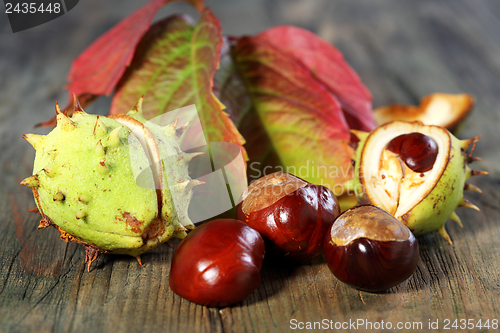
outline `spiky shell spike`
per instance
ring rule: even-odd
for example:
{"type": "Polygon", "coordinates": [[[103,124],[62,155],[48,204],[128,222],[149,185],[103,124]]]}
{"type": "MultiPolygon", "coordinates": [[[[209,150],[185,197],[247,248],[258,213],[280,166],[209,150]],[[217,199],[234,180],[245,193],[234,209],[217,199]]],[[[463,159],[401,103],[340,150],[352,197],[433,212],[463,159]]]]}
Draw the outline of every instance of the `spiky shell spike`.
{"type": "MultiPolygon", "coordinates": [[[[177,122],[168,125],[163,127],[151,121],[148,121],[140,115],[134,112],[128,113],[128,115],[140,123],[145,125],[145,129],[151,133],[157,140],[158,153],[150,154],[162,165],[159,169],[159,177],[156,183],[160,190],[163,207],[162,215],[166,217],[176,216],[178,225],[174,225],[175,236],[181,238],[185,235],[185,228],[192,229],[194,226],[188,215],[188,207],[192,196],[191,191],[186,191],[185,186],[176,186],[180,183],[191,181],[188,171],[188,162],[182,158],[184,153],[182,153],[176,133],[175,129],[177,122]]],[[[115,118],[127,126],[136,126],[134,123],[119,116],[115,118]]]]}
{"type": "Polygon", "coordinates": [[[140,266],[144,266],[143,265],[140,255],[139,255],[135,256],[135,257],[137,261],[140,266]]]}
{"type": "Polygon", "coordinates": [[[123,127],[118,127],[114,129],[113,129],[111,133],[109,135],[106,144],[106,146],[113,147],[118,147],[120,143],[120,138],[119,133],[122,128],[123,127]]]}
{"type": "Polygon", "coordinates": [[[470,170],[470,176],[487,175],[489,175],[489,172],[480,170],[470,170]]]}
{"type": "Polygon", "coordinates": [[[37,207],[27,210],[31,213],[35,213],[38,214],[40,213],[37,207]]]}
{"type": "Polygon", "coordinates": [[[38,150],[43,147],[44,144],[44,140],[45,136],[44,135],[32,134],[24,134],[22,137],[31,144],[34,149],[37,150],[38,150]]]}
{"type": "Polygon", "coordinates": [[[92,263],[97,259],[101,251],[99,249],[89,245],[85,246],[85,262],[87,267],[87,271],[90,272],[90,268],[92,263]]]}
{"type": "Polygon", "coordinates": [[[75,93],[73,93],[73,104],[74,106],[73,117],[75,117],[87,115],[87,114],[83,109],[78,99],[77,98],[75,93]]]}
{"type": "Polygon", "coordinates": [[[94,126],[93,135],[98,138],[100,138],[107,134],[108,130],[107,128],[100,119],[99,116],[96,116],[96,121],[94,126]]]}
{"type": "Polygon", "coordinates": [[[368,137],[370,133],[358,130],[350,130],[350,132],[356,136],[360,141],[364,140],[368,137]]]}
{"type": "Polygon", "coordinates": [[[186,214],[191,195],[187,188],[170,190],[168,183],[175,184],[178,179],[185,179],[189,181],[188,166],[182,155],[180,161],[169,157],[179,155],[180,147],[175,134],[168,136],[160,129],[146,122],[140,115],[142,101],[138,102],[133,113],[137,119],[123,114],[114,118],[87,114],[75,99],[75,111],[70,119],[56,104],[57,126],[46,136],[28,134],[23,137],[36,149],[33,175],[23,180],[21,184],[32,188],[38,211],[43,217],[38,228],[52,226],[60,232],[63,240],[70,242],[78,242],[86,247],[86,263],[88,269],[101,253],[126,254],[139,258],[142,253],[173,237],[185,237],[187,226],[194,226],[186,214]]]}
{"type": "Polygon", "coordinates": [[[453,243],[445,228],[444,224],[436,230],[450,245],[453,245],[453,243]]]}
{"type": "Polygon", "coordinates": [[[76,213],[76,219],[81,219],[85,218],[85,217],[87,214],[85,210],[83,209],[79,209],[76,213]]]}
{"type": "Polygon", "coordinates": [[[185,163],[189,163],[192,159],[198,156],[207,155],[207,153],[205,152],[197,152],[193,153],[183,154],[183,158],[185,162],[185,163]]]}
{"type": "Polygon", "coordinates": [[[102,144],[101,140],[99,140],[96,145],[94,151],[94,152],[97,157],[101,157],[105,155],[105,149],[103,145],[102,144]]]}
{"type": "Polygon", "coordinates": [[[54,201],[63,201],[65,199],[65,195],[61,192],[58,192],[54,195],[53,200],[54,201]]]}
{"type": "Polygon", "coordinates": [[[459,216],[457,215],[455,211],[450,215],[450,219],[457,223],[459,226],[463,228],[463,225],[461,220],[459,216]]]}
{"type": "Polygon", "coordinates": [[[472,184],[466,183],[465,182],[464,189],[465,190],[467,190],[474,191],[481,194],[483,193],[482,190],[478,187],[472,184]]]}
{"type": "Polygon", "coordinates": [[[78,196],[78,201],[84,204],[88,204],[90,202],[91,198],[88,194],[83,193],[78,196]]]}
{"type": "Polygon", "coordinates": [[[177,127],[179,120],[180,119],[176,119],[175,121],[168,125],[163,128],[164,133],[167,135],[175,135],[177,127]]]}
{"type": "Polygon", "coordinates": [[[471,202],[464,198],[463,197],[459,204],[459,206],[473,209],[477,211],[480,211],[480,209],[475,205],[471,203],[471,202]]]}
{"type": "Polygon", "coordinates": [[[105,174],[109,172],[109,168],[107,164],[105,159],[99,161],[96,166],[96,170],[101,174],[105,174]]]}
{"type": "Polygon", "coordinates": [[[476,157],[469,155],[467,159],[467,164],[474,163],[472,162],[478,161],[482,161],[482,158],[478,157],[476,157]]]}
{"type": "Polygon", "coordinates": [[[37,174],[35,174],[23,180],[20,184],[24,186],[31,187],[36,187],[40,186],[40,182],[37,174]]]}
{"type": "Polygon", "coordinates": [[[48,220],[48,219],[44,217],[40,222],[38,227],[36,228],[39,229],[44,229],[52,225],[51,224],[50,220],[48,220]]]}
{"type": "Polygon", "coordinates": [[[129,111],[129,115],[135,115],[142,116],[143,114],[143,110],[142,108],[144,96],[141,96],[137,103],[136,104],[132,109],[133,110],[129,111]]]}
{"type": "Polygon", "coordinates": [[[450,243],[452,242],[445,229],[445,222],[449,218],[462,225],[461,220],[455,212],[456,207],[465,207],[479,210],[479,208],[462,197],[464,189],[481,192],[476,186],[464,183],[470,177],[488,172],[472,171],[467,164],[475,160],[471,155],[480,136],[467,140],[459,140],[445,129],[437,126],[426,126],[419,122],[409,122],[395,121],[381,126],[370,133],[352,131],[360,140],[356,152],[354,178],[348,185],[355,190],[356,196],[360,204],[370,203],[380,207],[391,213],[408,227],[416,235],[436,231],[450,243]],[[416,132],[423,134],[434,141],[438,148],[437,157],[430,170],[423,172],[414,172],[402,161],[398,155],[387,149],[388,144],[395,138],[401,135],[416,132]],[[398,177],[393,167],[404,169],[398,177]],[[466,152],[472,146],[471,153],[466,152]]]}
{"type": "Polygon", "coordinates": [[[178,128],[177,129],[176,131],[177,135],[179,138],[183,136],[191,122],[192,121],[188,121],[187,123],[182,126],[178,128]]]}

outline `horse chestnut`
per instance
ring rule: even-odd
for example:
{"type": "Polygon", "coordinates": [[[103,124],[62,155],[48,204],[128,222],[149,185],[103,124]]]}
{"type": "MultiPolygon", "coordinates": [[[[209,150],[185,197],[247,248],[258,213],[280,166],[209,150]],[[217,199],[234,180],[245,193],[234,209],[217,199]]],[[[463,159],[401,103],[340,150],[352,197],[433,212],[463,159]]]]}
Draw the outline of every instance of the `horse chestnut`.
{"type": "Polygon", "coordinates": [[[240,221],[232,219],[220,219],[208,222],[199,226],[189,233],[179,245],[173,257],[169,278],[170,287],[173,292],[190,301],[206,306],[223,307],[242,301],[256,289],[260,282],[260,272],[264,256],[265,248],[264,242],[259,233],[240,221]]]}
{"type": "Polygon", "coordinates": [[[416,269],[419,255],[418,244],[412,232],[403,224],[390,214],[374,206],[369,205],[355,207],[344,212],[338,217],[325,237],[324,247],[327,264],[334,275],[340,280],[358,289],[369,291],[381,291],[397,285],[409,278],[416,269]]]}
{"type": "Polygon", "coordinates": [[[271,244],[275,251],[286,255],[293,260],[308,261],[321,254],[323,250],[323,243],[324,235],[340,212],[338,201],[329,189],[324,186],[311,184],[291,174],[277,172],[261,178],[251,184],[243,194],[242,200],[237,209],[238,218],[259,232],[267,243],[271,244]]]}
{"type": "Polygon", "coordinates": [[[398,154],[408,167],[415,172],[425,172],[431,170],[436,160],[438,149],[436,142],[429,137],[421,133],[414,132],[412,133],[404,134],[397,137],[390,141],[387,147],[388,150],[396,154],[398,154]]]}

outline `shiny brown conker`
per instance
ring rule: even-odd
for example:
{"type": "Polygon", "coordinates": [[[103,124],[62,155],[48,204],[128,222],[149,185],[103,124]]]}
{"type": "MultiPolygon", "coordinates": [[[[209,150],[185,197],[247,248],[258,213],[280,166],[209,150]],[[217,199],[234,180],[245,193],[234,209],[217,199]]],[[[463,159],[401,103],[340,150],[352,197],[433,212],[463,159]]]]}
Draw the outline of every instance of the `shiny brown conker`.
{"type": "Polygon", "coordinates": [[[327,263],[333,274],[341,281],[361,290],[376,292],[385,290],[401,283],[411,276],[416,269],[419,256],[418,244],[412,232],[403,224],[391,215],[383,210],[374,206],[367,205],[355,207],[345,211],[338,217],[325,237],[324,250],[327,263]]]}
{"type": "Polygon", "coordinates": [[[400,156],[400,157],[410,169],[416,172],[425,172],[431,170],[438,154],[438,147],[435,141],[431,138],[421,133],[413,132],[414,133],[404,134],[399,136],[390,141],[387,147],[388,150],[400,156]]]}
{"type": "Polygon", "coordinates": [[[203,305],[217,307],[222,307],[238,303],[250,295],[260,284],[260,273],[265,251],[264,241],[259,233],[242,222],[234,219],[218,219],[203,224],[197,227],[187,235],[179,245],[173,256],[169,278],[170,287],[173,292],[190,301],[203,305]]]}
{"type": "Polygon", "coordinates": [[[289,173],[277,172],[261,178],[251,184],[242,196],[242,202],[238,205],[237,217],[259,232],[273,251],[286,255],[290,259],[301,261],[308,261],[321,254],[323,250],[324,235],[340,212],[338,201],[329,189],[324,186],[311,184],[289,173]]]}

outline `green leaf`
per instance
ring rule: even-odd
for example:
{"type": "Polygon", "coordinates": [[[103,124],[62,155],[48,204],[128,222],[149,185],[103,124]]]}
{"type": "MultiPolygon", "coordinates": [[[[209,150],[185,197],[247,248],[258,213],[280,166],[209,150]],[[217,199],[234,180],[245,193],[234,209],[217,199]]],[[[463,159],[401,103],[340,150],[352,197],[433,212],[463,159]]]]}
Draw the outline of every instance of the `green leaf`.
{"type": "MultiPolygon", "coordinates": [[[[240,128],[249,142],[263,142],[262,135],[267,136],[270,146],[261,147],[260,151],[266,150],[269,154],[276,153],[285,171],[292,173],[313,183],[326,185],[332,189],[353,177],[351,159],[353,151],[348,143],[350,138],[349,129],[340,105],[336,97],[320,82],[314,77],[309,69],[264,38],[254,37],[244,37],[238,40],[232,49],[233,59],[250,96],[252,106],[259,118],[252,117],[252,112],[232,110],[231,114],[236,118],[242,117],[252,120],[240,122],[240,128]],[[246,130],[251,127],[255,127],[252,132],[262,138],[258,140],[252,138],[251,131],[246,130]]],[[[229,79],[223,82],[234,90],[235,80],[230,74],[225,76],[229,79]]],[[[266,158],[262,155],[256,159],[250,154],[251,161],[256,162],[266,158]]],[[[260,169],[250,164],[250,170],[260,169]]]]}
{"type": "MultiPolygon", "coordinates": [[[[222,39],[220,22],[207,7],[201,13],[200,20],[196,26],[187,16],[176,16],[163,20],[151,27],[141,42],[132,63],[118,84],[113,99],[110,114],[124,113],[131,109],[140,97],[144,96],[143,108],[146,118],[151,118],[184,106],[195,104],[197,108],[207,142],[228,142],[243,146],[244,140],[228,116],[223,110],[224,107],[212,92],[213,76],[219,62],[222,39]]],[[[246,155],[245,149],[241,148],[245,159],[246,155]]]]}

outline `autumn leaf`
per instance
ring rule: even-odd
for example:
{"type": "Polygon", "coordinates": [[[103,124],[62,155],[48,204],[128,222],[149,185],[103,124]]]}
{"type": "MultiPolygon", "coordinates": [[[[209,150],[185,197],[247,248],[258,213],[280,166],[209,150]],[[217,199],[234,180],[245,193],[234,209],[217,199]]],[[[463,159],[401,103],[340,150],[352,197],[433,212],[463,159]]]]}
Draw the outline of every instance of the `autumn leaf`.
{"type": "MultiPolygon", "coordinates": [[[[69,102],[64,110],[71,115],[73,108],[73,93],[77,96],[82,106],[84,107],[94,101],[98,96],[110,94],[132,60],[138,43],[149,28],[152,20],[159,9],[174,0],[153,0],[148,3],[121,21],[110,30],[98,38],[73,61],[68,77],[69,102]]],[[[200,12],[204,7],[203,0],[183,0],[195,6],[200,12]]],[[[55,117],[38,125],[42,126],[55,126],[55,117]]]]}
{"type": "Polygon", "coordinates": [[[308,69],[312,77],[333,93],[340,103],[347,122],[350,128],[366,131],[372,131],[375,127],[372,111],[372,96],[368,89],[364,86],[359,77],[344,59],[342,53],[333,46],[311,32],[301,28],[292,26],[279,26],[267,30],[255,37],[259,39],[264,39],[284,53],[298,61],[308,69]]]}
{"type": "MultiPolygon", "coordinates": [[[[311,70],[283,51],[281,46],[276,46],[260,35],[255,37],[243,37],[236,42],[232,50],[234,60],[250,96],[253,108],[258,115],[258,119],[269,139],[272,146],[285,170],[314,183],[327,185],[331,188],[351,178],[351,164],[352,148],[348,145],[349,137],[349,127],[341,109],[341,105],[333,93],[312,75],[311,70]]],[[[245,121],[243,126],[250,126],[245,121]]]]}
{"type": "MultiPolygon", "coordinates": [[[[146,118],[151,119],[163,113],[192,103],[195,92],[191,79],[193,74],[190,54],[192,50],[191,40],[195,27],[195,23],[189,16],[177,15],[158,22],[151,27],[139,45],[133,61],[117,85],[112,101],[110,114],[127,113],[140,97],[144,95],[143,110],[146,118]]],[[[212,42],[213,52],[217,51],[218,36],[212,42]]],[[[205,61],[213,61],[212,57],[205,61]]]]}
{"type": "Polygon", "coordinates": [[[232,142],[242,147],[244,140],[228,116],[223,110],[223,106],[212,92],[213,78],[214,73],[219,64],[220,50],[222,39],[220,22],[212,13],[210,9],[206,8],[201,12],[201,16],[197,25],[193,25],[190,19],[184,16],[175,16],[162,21],[152,27],[144,39],[144,44],[134,59],[132,64],[117,86],[110,113],[114,114],[128,112],[140,96],[144,96],[143,109],[146,117],[151,118],[190,104],[195,104],[203,127],[207,142],[232,142]]]}
{"type": "MultiPolygon", "coordinates": [[[[246,160],[245,139],[253,162],[261,163],[260,171],[265,166],[284,166],[286,170],[314,183],[324,184],[332,188],[351,178],[353,149],[349,146],[349,128],[371,130],[374,126],[371,104],[371,94],[337,49],[310,32],[297,27],[283,26],[270,29],[254,37],[230,38],[228,43],[223,43],[220,22],[200,0],[186,0],[200,10],[200,19],[197,24],[187,17],[180,15],[165,19],[152,26],[150,24],[156,12],[171,0],[152,0],[98,39],[73,62],[69,78],[70,95],[76,93],[84,107],[98,96],[114,92],[110,114],[126,113],[142,95],[146,118],[151,118],[191,104],[196,105],[203,129],[196,135],[203,136],[207,143],[220,142],[235,144],[246,160]],[[220,61],[221,69],[215,73],[220,61]]],[[[71,102],[65,111],[71,111],[71,102]]]]}

